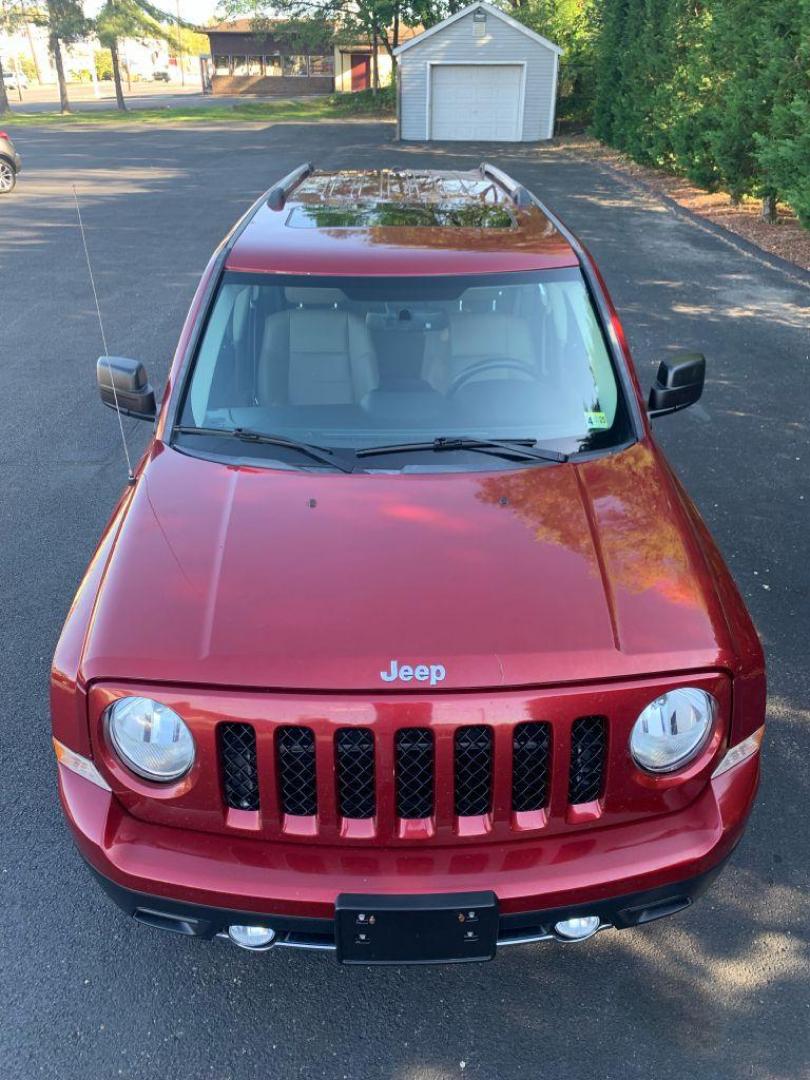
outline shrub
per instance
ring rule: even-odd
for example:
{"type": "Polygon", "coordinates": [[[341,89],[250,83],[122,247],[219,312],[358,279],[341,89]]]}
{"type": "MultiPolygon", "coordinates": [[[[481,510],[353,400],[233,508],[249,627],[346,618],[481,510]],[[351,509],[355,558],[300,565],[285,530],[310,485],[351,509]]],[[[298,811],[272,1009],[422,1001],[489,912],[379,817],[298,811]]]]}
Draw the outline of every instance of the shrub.
{"type": "Polygon", "coordinates": [[[94,56],[94,61],[96,72],[96,76],[98,80],[112,80],[113,74],[112,57],[109,49],[100,49],[95,51],[94,56]]]}
{"type": "Polygon", "coordinates": [[[330,99],[332,104],[348,115],[359,115],[392,114],[396,108],[396,88],[391,85],[379,89],[376,93],[369,89],[347,93],[334,93],[330,99]]]}

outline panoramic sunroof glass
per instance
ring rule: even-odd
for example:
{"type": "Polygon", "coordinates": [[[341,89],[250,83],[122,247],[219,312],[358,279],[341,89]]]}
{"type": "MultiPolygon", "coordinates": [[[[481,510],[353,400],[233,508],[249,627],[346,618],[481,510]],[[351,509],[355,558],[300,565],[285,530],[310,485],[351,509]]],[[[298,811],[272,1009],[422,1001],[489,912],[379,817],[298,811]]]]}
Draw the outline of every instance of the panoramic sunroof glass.
{"type": "Polygon", "coordinates": [[[286,224],[298,228],[366,228],[379,226],[390,227],[424,227],[494,229],[511,229],[514,225],[513,218],[503,206],[483,204],[450,204],[420,205],[397,202],[347,206],[323,205],[299,205],[292,209],[286,224]]]}

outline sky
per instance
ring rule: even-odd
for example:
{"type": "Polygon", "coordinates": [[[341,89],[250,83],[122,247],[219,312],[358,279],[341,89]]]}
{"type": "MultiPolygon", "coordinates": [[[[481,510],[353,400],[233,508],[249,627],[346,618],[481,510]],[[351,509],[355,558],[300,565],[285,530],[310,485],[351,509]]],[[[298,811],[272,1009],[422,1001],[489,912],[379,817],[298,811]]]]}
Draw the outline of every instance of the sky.
{"type": "MultiPolygon", "coordinates": [[[[216,15],[218,0],[179,0],[181,18],[191,23],[199,25],[206,25],[212,17],[216,15]]],[[[177,0],[153,0],[155,6],[173,14],[176,13],[177,0]]],[[[101,0],[85,0],[84,7],[86,13],[91,16],[95,14],[101,5],[101,0]]]]}
{"type": "MultiPolygon", "coordinates": [[[[206,24],[216,12],[219,0],[180,0],[180,16],[188,21],[200,25],[206,24]]],[[[167,1],[170,11],[175,10],[176,2],[167,1]]],[[[155,5],[160,7],[160,1],[155,5]]]]}

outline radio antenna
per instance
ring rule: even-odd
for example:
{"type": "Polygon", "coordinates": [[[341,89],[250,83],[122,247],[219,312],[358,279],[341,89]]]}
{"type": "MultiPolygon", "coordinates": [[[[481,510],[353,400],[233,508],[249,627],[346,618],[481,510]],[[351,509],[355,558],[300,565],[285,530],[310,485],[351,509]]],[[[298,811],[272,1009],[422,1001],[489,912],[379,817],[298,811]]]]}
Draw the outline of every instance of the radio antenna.
{"type": "Polygon", "coordinates": [[[122,416],[119,404],[116,386],[112,370],[111,360],[107,343],[92,266],[83,223],[76,186],[72,185],[81,237],[90,281],[97,314],[104,353],[111,385],[128,474],[128,483],[133,484],[135,479],[122,421],[122,416]]]}

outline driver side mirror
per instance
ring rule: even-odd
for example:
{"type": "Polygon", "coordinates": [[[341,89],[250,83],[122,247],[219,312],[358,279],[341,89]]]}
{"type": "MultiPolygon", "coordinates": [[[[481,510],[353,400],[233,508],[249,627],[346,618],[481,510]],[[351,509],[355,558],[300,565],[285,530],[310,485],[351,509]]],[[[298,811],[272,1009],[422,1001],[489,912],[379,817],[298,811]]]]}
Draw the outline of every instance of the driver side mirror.
{"type": "Polygon", "coordinates": [[[140,361],[122,357],[100,356],[97,362],[97,382],[102,402],[107,406],[114,409],[118,408],[121,413],[140,419],[154,420],[156,415],[156,403],[154,390],[149,383],[145,367],[140,361]]]}
{"type": "Polygon", "coordinates": [[[681,354],[681,355],[662,361],[657,372],[656,380],[650,391],[648,405],[648,416],[652,418],[681,410],[693,404],[701,397],[705,378],[705,357],[701,354],[681,354]]]}

